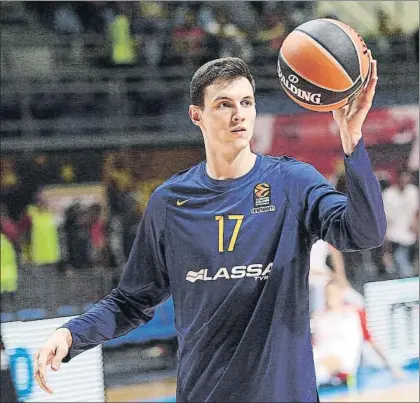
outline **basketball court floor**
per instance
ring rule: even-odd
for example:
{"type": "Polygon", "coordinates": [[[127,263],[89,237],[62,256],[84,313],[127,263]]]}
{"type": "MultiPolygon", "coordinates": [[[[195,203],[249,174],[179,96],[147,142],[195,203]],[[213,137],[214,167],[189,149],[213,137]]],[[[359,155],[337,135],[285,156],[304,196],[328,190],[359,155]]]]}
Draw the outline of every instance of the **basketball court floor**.
{"type": "MultiPolygon", "coordinates": [[[[419,367],[404,371],[405,377],[400,380],[394,380],[387,371],[373,371],[362,373],[359,378],[359,383],[357,389],[353,391],[343,387],[329,388],[331,389],[320,390],[320,402],[419,402],[419,367]]],[[[169,378],[167,379],[144,383],[136,385],[107,389],[107,402],[175,402],[176,378],[169,378]]]]}

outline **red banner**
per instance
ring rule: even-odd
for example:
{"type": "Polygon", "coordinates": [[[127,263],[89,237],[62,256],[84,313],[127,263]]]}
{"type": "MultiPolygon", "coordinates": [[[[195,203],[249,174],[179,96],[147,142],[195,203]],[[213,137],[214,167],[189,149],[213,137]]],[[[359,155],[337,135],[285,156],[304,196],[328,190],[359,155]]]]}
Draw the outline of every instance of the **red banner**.
{"type": "MultiPolygon", "coordinates": [[[[262,115],[257,120],[253,150],[273,155],[289,155],[304,161],[314,164],[320,171],[326,175],[333,173],[342,160],[342,150],[337,126],[330,113],[306,113],[288,116],[280,115],[262,115]]],[[[418,140],[419,106],[402,106],[372,110],[369,114],[363,128],[364,139],[368,147],[387,145],[415,145],[418,140]]],[[[405,161],[410,160],[410,166],[413,170],[418,168],[418,155],[416,162],[415,154],[415,147],[412,152],[405,156],[405,161]]]]}

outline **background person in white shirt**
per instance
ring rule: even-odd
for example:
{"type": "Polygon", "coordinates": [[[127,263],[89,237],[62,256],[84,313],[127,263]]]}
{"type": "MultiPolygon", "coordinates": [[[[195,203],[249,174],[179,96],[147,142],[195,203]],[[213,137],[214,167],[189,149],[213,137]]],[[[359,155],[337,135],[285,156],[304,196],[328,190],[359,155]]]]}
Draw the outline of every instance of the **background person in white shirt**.
{"type": "Polygon", "coordinates": [[[364,300],[362,295],[352,287],[348,280],[346,275],[343,254],[338,250],[328,243],[322,240],[317,240],[312,246],[310,256],[309,288],[310,290],[310,308],[311,314],[325,309],[326,305],[325,288],[329,281],[334,280],[342,286],[344,291],[344,298],[346,302],[359,306],[364,306],[364,300]],[[328,257],[331,265],[331,268],[327,263],[328,257]]]}
{"type": "Polygon", "coordinates": [[[383,193],[383,199],[387,220],[387,228],[386,239],[391,243],[394,266],[398,271],[399,277],[409,277],[414,275],[413,263],[410,257],[410,250],[417,241],[418,233],[419,193],[418,188],[410,182],[412,178],[411,173],[404,169],[398,171],[397,184],[389,187],[383,193]]]}
{"type": "Polygon", "coordinates": [[[332,280],[325,286],[326,300],[326,308],[315,313],[312,318],[311,325],[314,361],[318,385],[343,382],[348,383],[351,377],[355,377],[363,355],[365,359],[365,365],[371,366],[371,360],[376,356],[380,360],[396,379],[404,379],[404,374],[399,367],[388,360],[382,348],[373,338],[368,328],[366,313],[365,309],[358,304],[349,303],[345,298],[346,292],[346,287],[338,281],[332,280]],[[366,355],[369,350],[370,354],[366,355]]]}

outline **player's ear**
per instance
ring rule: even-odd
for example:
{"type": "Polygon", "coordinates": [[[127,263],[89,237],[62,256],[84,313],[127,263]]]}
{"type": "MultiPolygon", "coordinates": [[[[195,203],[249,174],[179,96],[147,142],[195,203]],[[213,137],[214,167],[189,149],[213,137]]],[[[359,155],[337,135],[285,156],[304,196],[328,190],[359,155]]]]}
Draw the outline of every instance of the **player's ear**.
{"type": "Polygon", "coordinates": [[[189,115],[191,120],[195,125],[199,125],[201,121],[201,112],[199,107],[195,105],[190,105],[189,108],[189,115]]]}

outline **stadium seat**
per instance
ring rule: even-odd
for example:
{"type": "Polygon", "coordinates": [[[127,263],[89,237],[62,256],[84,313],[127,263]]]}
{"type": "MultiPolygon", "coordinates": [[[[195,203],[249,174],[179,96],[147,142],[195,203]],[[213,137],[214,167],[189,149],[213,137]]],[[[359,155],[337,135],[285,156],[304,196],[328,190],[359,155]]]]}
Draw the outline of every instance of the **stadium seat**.
{"type": "Polygon", "coordinates": [[[58,307],[56,312],[57,314],[57,316],[72,316],[77,315],[80,313],[80,309],[76,306],[72,305],[66,305],[58,307]]]}
{"type": "Polygon", "coordinates": [[[24,321],[33,320],[45,319],[47,316],[47,312],[45,309],[41,308],[29,308],[25,309],[19,310],[17,314],[18,320],[24,321]]]}
{"type": "Polygon", "coordinates": [[[14,313],[10,312],[1,312],[1,323],[8,322],[10,322],[16,320],[16,315],[14,313]]]}

